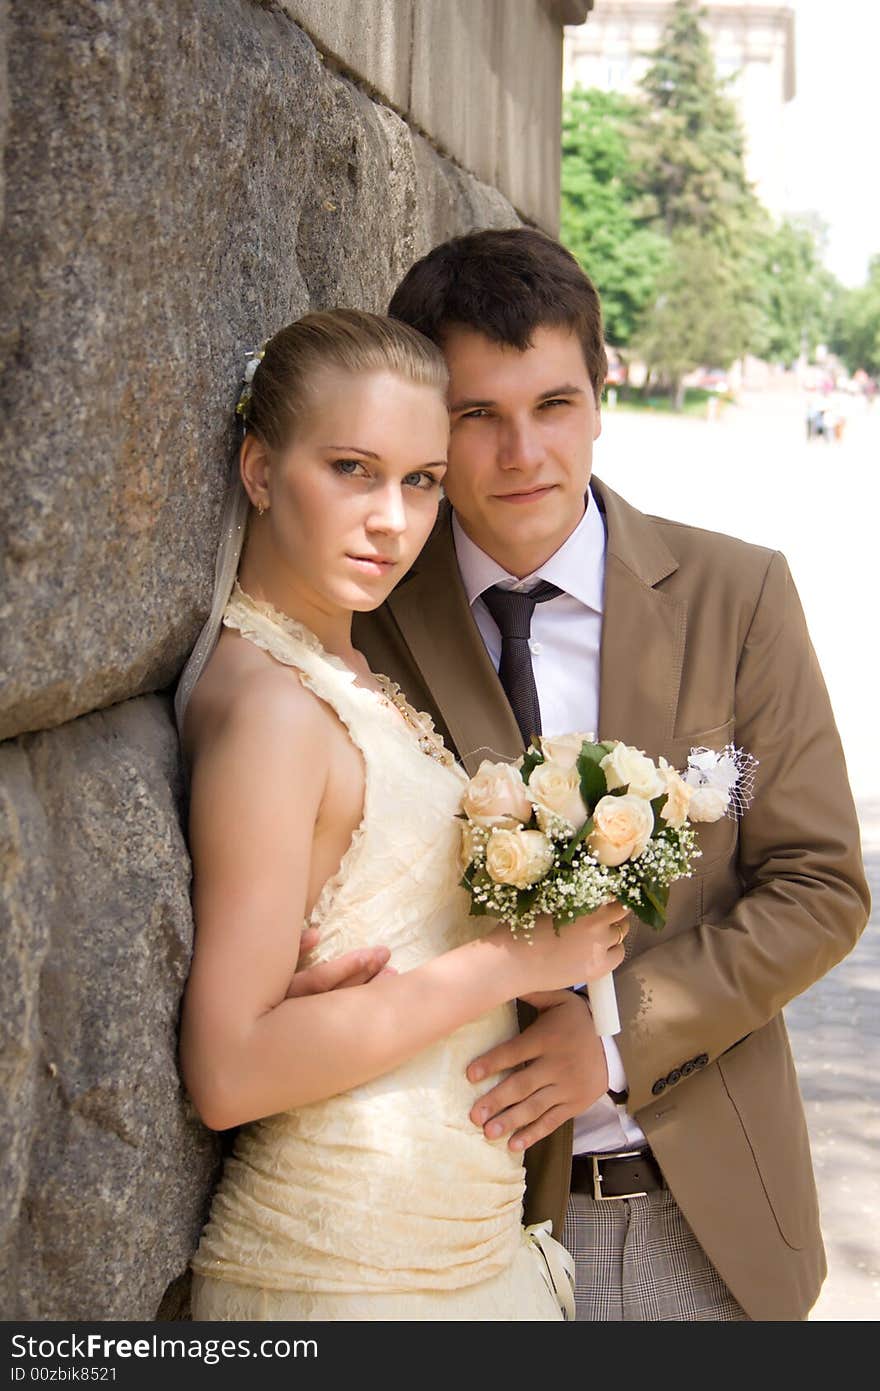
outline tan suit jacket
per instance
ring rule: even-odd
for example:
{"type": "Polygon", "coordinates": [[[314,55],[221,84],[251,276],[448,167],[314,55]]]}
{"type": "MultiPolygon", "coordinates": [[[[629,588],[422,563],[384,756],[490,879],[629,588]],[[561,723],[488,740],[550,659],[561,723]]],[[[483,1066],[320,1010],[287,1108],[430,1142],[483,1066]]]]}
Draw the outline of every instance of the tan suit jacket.
{"type": "MultiPolygon", "coordinates": [[[[697,1238],[750,1318],[767,1320],[802,1319],[817,1297],[826,1270],[816,1195],[802,1105],[781,1010],[851,950],[866,921],[869,901],[860,855],[858,827],[836,727],[793,584],[782,555],[728,537],[643,515],[594,478],[594,491],[607,523],[607,549],[600,686],[599,738],[618,738],[682,767],[692,746],[720,747],[732,740],[760,759],[754,804],[740,824],[726,819],[699,829],[703,853],[693,877],[674,886],[662,934],[637,924],[627,938],[627,959],[616,974],[622,1029],[618,1042],[629,1082],[630,1103],[697,1238]]],[[[469,609],[455,558],[449,509],[446,505],[419,561],[379,611],[356,618],[355,640],[373,667],[398,681],[415,706],[427,710],[471,773],[483,757],[515,757],[523,750],[519,731],[469,609]]],[[[527,1221],[552,1217],[559,1236],[570,1183],[571,1121],[528,1152],[527,1221]]]]}

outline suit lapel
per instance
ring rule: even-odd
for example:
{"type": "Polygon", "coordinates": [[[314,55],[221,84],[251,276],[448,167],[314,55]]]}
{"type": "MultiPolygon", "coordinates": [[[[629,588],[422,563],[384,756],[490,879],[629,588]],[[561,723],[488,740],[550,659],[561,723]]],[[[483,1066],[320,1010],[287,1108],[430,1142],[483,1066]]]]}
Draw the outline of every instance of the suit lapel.
{"type": "Polygon", "coordinates": [[[592,486],[607,523],[606,569],[600,667],[599,736],[604,739],[621,739],[655,756],[669,752],[673,738],[687,627],[687,604],[653,587],[677,568],[677,561],[659,535],[651,520],[630,506],[595,478],[592,486]]]}
{"type": "MultiPolygon", "coordinates": [[[[599,738],[620,738],[656,756],[669,750],[673,739],[687,627],[687,604],[653,587],[677,569],[677,562],[650,520],[594,477],[593,490],[607,523],[607,547],[600,669],[599,738]]],[[[514,759],[523,751],[520,733],[470,610],[456,560],[449,507],[444,504],[435,529],[410,577],[389,596],[389,607],[450,732],[462,762],[472,774],[482,759],[514,759]]]]}
{"type": "MultiPolygon", "coordinates": [[[[651,521],[594,478],[593,491],[606,518],[607,532],[606,562],[600,668],[599,737],[604,740],[619,739],[643,750],[655,758],[662,754],[671,758],[687,626],[687,604],[653,587],[679,567],[651,521]]],[[[635,920],[626,941],[626,958],[631,959],[653,944],[654,933],[642,923],[635,920]]]]}
{"type": "Polygon", "coordinates": [[[444,506],[437,524],[410,578],[392,592],[387,603],[449,730],[461,760],[472,775],[484,757],[494,760],[518,758],[522,751],[522,737],[470,610],[456,560],[449,507],[444,506]]]}

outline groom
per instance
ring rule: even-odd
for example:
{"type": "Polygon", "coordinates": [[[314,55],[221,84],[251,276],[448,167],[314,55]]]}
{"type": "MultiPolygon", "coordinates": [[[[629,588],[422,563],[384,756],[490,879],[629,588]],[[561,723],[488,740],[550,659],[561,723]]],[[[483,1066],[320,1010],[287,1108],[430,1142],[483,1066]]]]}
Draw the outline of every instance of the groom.
{"type": "Polygon", "coordinates": [[[848,953],[865,923],[868,902],[855,815],[838,735],[791,577],[781,554],[640,513],[590,473],[606,364],[598,295],[563,247],[533,229],[476,232],[441,245],[411,268],[389,309],[442,346],[450,372],[451,441],[445,505],[419,562],[378,612],[356,619],[355,638],[373,667],[397,680],[473,773],[482,758],[516,758],[540,719],[544,732],[596,731],[682,766],[692,746],[735,743],[760,759],[755,803],[743,819],[701,826],[696,875],[673,888],[664,932],[634,924],[616,980],[623,1032],[614,1040],[597,1039],[586,1001],[569,991],[531,997],[528,1023],[518,1037],[470,1066],[469,1078],[483,1088],[470,1117],[492,1140],[528,1150],[527,1222],[550,1216],[576,1258],[578,1318],[593,1320],[803,1319],[817,1296],[826,1270],[806,1128],[781,1008],[848,953]]]}

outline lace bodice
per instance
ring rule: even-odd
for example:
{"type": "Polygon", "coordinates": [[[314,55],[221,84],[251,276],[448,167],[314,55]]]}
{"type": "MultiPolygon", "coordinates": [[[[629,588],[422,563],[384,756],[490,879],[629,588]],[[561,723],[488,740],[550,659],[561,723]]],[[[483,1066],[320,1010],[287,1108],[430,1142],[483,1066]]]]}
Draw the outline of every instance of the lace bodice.
{"type": "MultiPolygon", "coordinates": [[[[244,1127],[226,1169],[193,1265],[196,1271],[216,1278],[278,1290],[339,1291],[455,1289],[487,1279],[510,1264],[521,1242],[522,1161],[502,1141],[490,1144],[467,1116],[479,1091],[464,1076],[468,1062],[516,1032],[513,1004],[491,1011],[382,1077],[345,1093],[244,1127]]],[[[384,696],[361,686],[345,663],[324,651],[314,634],[236,589],[223,622],[297,673],[301,681],[336,712],[365,761],[364,817],[337,872],[324,887],[310,919],[321,927],[313,960],[328,959],[364,945],[386,944],[396,971],[403,973],[485,931],[486,919],[468,917],[468,897],[459,886],[457,813],[466,774],[422,751],[429,725],[404,721],[384,696]]]]}

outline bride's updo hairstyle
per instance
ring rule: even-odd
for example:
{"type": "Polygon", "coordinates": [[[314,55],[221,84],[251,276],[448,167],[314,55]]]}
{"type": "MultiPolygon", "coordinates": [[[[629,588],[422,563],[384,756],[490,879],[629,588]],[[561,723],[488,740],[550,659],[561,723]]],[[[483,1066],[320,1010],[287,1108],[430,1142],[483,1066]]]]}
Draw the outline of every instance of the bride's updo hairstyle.
{"type": "MultiPolygon", "coordinates": [[[[415,384],[445,392],[449,378],[441,350],[417,330],[400,321],[352,308],[309,313],[276,333],[257,354],[252,354],[247,379],[236,409],[246,432],[255,434],[271,452],[281,452],[292,443],[298,426],[320,402],[323,376],[330,370],[354,376],[387,371],[415,384]]],[[[236,577],[251,504],[240,478],[237,449],[222,516],[211,611],[179,679],[174,705],[178,732],[182,734],[186,708],[193,690],[216,645],[224,611],[236,577]]]]}
{"type": "Polygon", "coordinates": [[[440,349],[418,331],[399,321],[354,309],[339,309],[308,314],[276,333],[265,345],[250,382],[242,394],[238,409],[247,431],[252,432],[272,451],[281,451],[291,443],[300,422],[320,398],[322,376],[327,369],[355,375],[386,371],[419,385],[445,391],[449,375],[440,349]]]}

